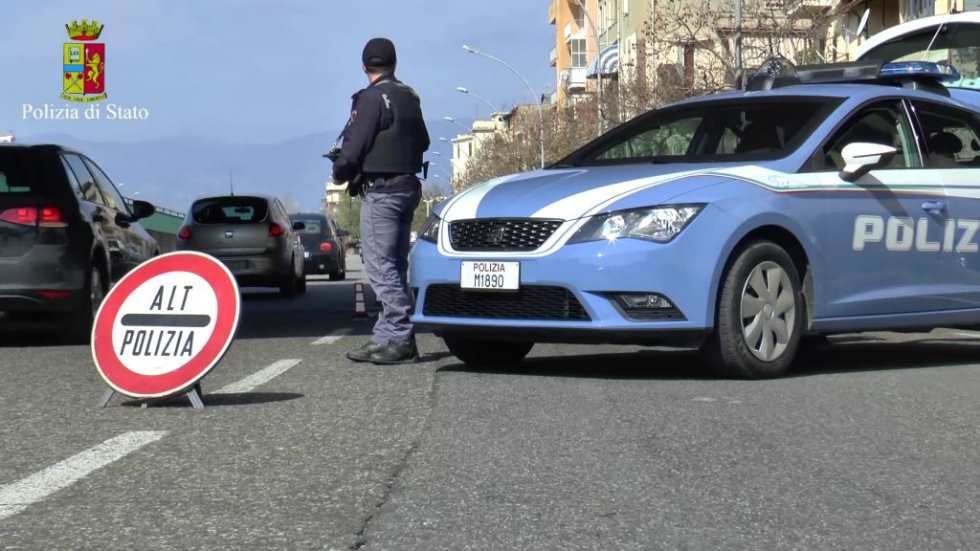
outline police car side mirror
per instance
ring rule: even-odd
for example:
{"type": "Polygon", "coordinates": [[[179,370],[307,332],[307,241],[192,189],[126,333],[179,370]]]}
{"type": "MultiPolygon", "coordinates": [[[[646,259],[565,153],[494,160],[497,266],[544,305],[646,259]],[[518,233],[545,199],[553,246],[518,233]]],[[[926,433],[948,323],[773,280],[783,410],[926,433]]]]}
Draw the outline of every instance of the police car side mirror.
{"type": "Polygon", "coordinates": [[[874,169],[887,166],[898,152],[896,148],[887,145],[863,142],[854,142],[845,146],[841,152],[845,165],[839,174],[841,179],[850,182],[855,181],[865,174],[874,169]]]}

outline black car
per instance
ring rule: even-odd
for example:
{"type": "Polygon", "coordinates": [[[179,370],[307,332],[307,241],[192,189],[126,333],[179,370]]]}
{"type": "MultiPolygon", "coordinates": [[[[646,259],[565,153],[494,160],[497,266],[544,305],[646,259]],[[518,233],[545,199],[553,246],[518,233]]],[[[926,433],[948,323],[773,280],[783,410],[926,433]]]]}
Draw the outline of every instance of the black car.
{"type": "Polygon", "coordinates": [[[290,219],[294,222],[302,222],[305,228],[299,232],[301,240],[305,250],[305,268],[306,274],[329,274],[330,280],[343,280],[346,276],[346,249],[343,240],[348,234],[337,228],[334,222],[321,214],[313,214],[301,213],[290,215],[290,219]]]}
{"type": "Polygon", "coordinates": [[[54,145],[19,145],[0,145],[0,314],[0,324],[40,320],[50,314],[64,326],[72,340],[88,342],[95,313],[110,286],[137,265],[159,253],[158,244],[137,221],[154,213],[154,206],[144,201],[133,201],[130,206],[99,166],[83,154],[54,145]]]}
{"type": "Polygon", "coordinates": [[[291,222],[285,208],[278,198],[256,195],[242,196],[230,195],[198,199],[192,205],[178,234],[177,250],[194,250],[209,254],[224,262],[241,286],[278,287],[284,296],[293,296],[305,292],[305,279],[303,269],[304,250],[296,232],[305,229],[301,222],[291,222]]]}

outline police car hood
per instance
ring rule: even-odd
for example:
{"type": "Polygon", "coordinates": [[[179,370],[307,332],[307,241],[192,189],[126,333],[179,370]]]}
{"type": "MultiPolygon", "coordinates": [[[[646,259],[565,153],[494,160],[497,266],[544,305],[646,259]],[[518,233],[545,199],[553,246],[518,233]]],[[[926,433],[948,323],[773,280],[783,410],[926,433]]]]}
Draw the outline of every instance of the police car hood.
{"type": "Polygon", "coordinates": [[[671,163],[667,164],[640,164],[541,170],[498,178],[465,190],[444,203],[436,214],[447,221],[481,218],[550,218],[570,220],[594,214],[625,197],[642,192],[645,203],[651,205],[668,203],[672,198],[692,190],[705,180],[702,176],[722,175],[745,166],[736,163],[703,165],[671,163]]]}

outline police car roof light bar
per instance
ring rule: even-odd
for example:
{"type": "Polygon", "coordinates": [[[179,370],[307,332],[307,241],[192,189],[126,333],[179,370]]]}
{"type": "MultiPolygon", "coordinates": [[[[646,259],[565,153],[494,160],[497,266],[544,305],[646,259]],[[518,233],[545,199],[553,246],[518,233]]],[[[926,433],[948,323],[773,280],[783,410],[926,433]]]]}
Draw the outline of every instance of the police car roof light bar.
{"type": "Polygon", "coordinates": [[[759,71],[747,81],[746,91],[756,91],[795,85],[845,83],[876,83],[888,85],[908,85],[942,94],[948,94],[944,87],[937,83],[944,81],[960,80],[960,75],[954,66],[924,61],[908,61],[884,63],[880,61],[853,62],[807,65],[795,67],[788,63],[779,63],[774,66],[763,64],[759,71]]]}

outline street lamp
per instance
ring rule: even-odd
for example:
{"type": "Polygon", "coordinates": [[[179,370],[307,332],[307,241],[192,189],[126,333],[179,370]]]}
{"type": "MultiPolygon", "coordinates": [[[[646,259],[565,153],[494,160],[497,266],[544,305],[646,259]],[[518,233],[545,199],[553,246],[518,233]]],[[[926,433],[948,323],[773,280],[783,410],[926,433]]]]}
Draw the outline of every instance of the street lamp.
{"type": "Polygon", "coordinates": [[[601,50],[598,30],[587,8],[582,0],[574,0],[582,11],[592,29],[596,47],[596,60],[595,60],[597,72],[597,130],[598,134],[602,134],[604,124],[602,96],[603,94],[603,79],[602,68],[599,62],[600,58],[601,50]]]}
{"type": "Polygon", "coordinates": [[[526,78],[510,64],[499,58],[490,54],[475,49],[465,44],[462,47],[466,52],[484,57],[500,64],[504,66],[517,76],[524,84],[527,88],[532,98],[537,103],[540,120],[540,133],[539,137],[540,145],[540,161],[542,170],[545,166],[544,124],[544,111],[539,98],[536,98],[536,93],[526,78]]]}
{"type": "Polygon", "coordinates": [[[465,87],[459,86],[455,89],[463,94],[470,95],[478,99],[483,102],[490,107],[491,115],[499,110],[488,100],[482,96],[472,91],[465,87]]]}

